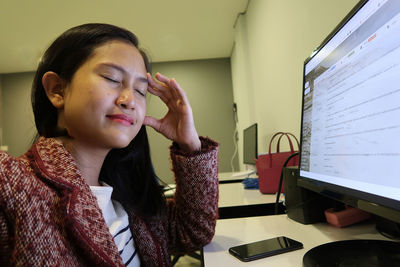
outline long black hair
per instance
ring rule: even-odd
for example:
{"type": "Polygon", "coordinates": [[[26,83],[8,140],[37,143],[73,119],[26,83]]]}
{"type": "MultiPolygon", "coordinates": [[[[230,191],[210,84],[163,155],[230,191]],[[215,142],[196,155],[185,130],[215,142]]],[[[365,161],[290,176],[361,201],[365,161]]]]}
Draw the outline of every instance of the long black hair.
{"type": "MultiPolygon", "coordinates": [[[[151,72],[151,65],[145,52],[139,48],[138,38],[131,32],[125,29],[108,24],[90,23],[71,28],[57,38],[46,51],[40,61],[33,81],[31,98],[36,127],[39,135],[46,137],[54,137],[68,135],[65,129],[58,129],[57,124],[58,113],[47,97],[42,82],[42,76],[49,71],[55,72],[67,83],[71,82],[73,76],[80,66],[92,55],[95,48],[109,41],[118,40],[124,41],[133,45],[139,50],[143,58],[147,72],[151,72]]],[[[112,149],[106,157],[100,173],[99,180],[105,182],[114,188],[112,197],[120,202],[125,207],[131,208],[138,214],[144,216],[156,215],[162,211],[165,204],[165,199],[158,183],[158,179],[154,171],[151,161],[148,140],[145,126],[142,126],[137,135],[127,147],[120,149],[112,149]]]]}

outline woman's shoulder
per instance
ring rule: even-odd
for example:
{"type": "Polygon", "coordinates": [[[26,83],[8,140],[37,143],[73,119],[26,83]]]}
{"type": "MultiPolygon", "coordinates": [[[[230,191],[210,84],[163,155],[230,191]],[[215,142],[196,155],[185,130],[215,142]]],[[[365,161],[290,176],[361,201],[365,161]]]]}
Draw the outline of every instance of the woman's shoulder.
{"type": "Polygon", "coordinates": [[[3,151],[0,151],[0,207],[10,212],[18,207],[21,209],[27,208],[26,203],[32,200],[32,196],[43,194],[43,184],[38,177],[33,167],[32,163],[34,160],[30,149],[25,154],[15,157],[3,151]]]}
{"type": "Polygon", "coordinates": [[[0,151],[0,172],[2,171],[6,171],[9,169],[18,162],[17,158],[16,158],[4,151],[0,151]]]}
{"type": "Polygon", "coordinates": [[[28,152],[20,156],[16,157],[4,151],[0,151],[0,165],[2,166],[2,170],[3,168],[7,169],[9,168],[8,165],[12,164],[14,168],[15,166],[16,165],[24,165],[24,163],[22,162],[26,161],[26,155],[28,152]]]}
{"type": "Polygon", "coordinates": [[[6,152],[2,151],[0,151],[0,187],[4,187],[6,183],[14,182],[17,180],[26,173],[31,172],[29,166],[29,161],[26,156],[27,155],[18,156],[20,157],[15,157],[6,152]]]}
{"type": "Polygon", "coordinates": [[[6,152],[2,151],[0,151],[0,190],[1,194],[0,199],[0,206],[4,207],[3,206],[3,201],[8,198],[9,195],[12,195],[12,191],[14,187],[13,185],[13,181],[14,179],[18,179],[19,175],[19,171],[22,167],[21,163],[16,158],[12,156],[6,152]]]}

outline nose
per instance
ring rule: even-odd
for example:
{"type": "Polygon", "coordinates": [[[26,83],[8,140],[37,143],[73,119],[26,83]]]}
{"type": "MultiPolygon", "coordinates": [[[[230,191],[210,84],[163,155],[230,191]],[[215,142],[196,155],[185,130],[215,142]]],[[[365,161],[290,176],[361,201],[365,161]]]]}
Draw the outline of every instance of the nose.
{"type": "Polygon", "coordinates": [[[128,89],[125,89],[121,91],[116,101],[116,104],[122,108],[127,109],[134,109],[135,105],[135,98],[133,93],[132,90],[128,89]]]}

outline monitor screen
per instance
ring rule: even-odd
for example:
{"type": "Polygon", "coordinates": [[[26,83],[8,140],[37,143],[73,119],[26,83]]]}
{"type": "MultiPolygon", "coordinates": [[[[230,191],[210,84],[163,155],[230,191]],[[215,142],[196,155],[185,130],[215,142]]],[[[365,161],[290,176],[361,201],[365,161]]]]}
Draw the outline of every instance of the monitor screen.
{"type": "Polygon", "coordinates": [[[258,139],[257,132],[257,124],[254,124],[249,127],[243,130],[243,162],[244,164],[248,164],[255,165],[255,159],[257,158],[258,154],[258,146],[257,137],[258,139]]]}
{"type": "Polygon", "coordinates": [[[301,140],[300,171],[299,185],[343,201],[360,208],[388,218],[400,223],[400,177],[397,165],[400,161],[400,1],[382,0],[361,1],[304,63],[303,99],[301,140]]]}

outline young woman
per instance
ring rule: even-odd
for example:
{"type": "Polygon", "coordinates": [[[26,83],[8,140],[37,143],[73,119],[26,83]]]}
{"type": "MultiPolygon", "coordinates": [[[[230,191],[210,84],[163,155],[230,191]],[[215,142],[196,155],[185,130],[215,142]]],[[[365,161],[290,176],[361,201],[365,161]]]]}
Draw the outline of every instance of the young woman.
{"type": "Polygon", "coordinates": [[[192,251],[200,248],[212,239],[217,216],[218,187],[217,182],[217,144],[212,140],[198,136],[194,125],[192,113],[187,97],[176,81],[157,73],[154,80],[150,74],[150,65],[144,52],[139,49],[137,38],[130,31],[106,24],[85,24],[66,31],[47,49],[38,66],[32,89],[32,103],[36,126],[40,137],[27,153],[17,159],[1,151],[0,159],[0,266],[14,265],[25,266],[170,266],[170,253],[192,251]],[[171,148],[171,157],[177,185],[175,197],[171,200],[165,200],[152,167],[145,125],[149,126],[173,141],[171,148]],[[164,118],[158,119],[146,116],[146,97],[148,93],[159,96],[169,109],[164,118]]]}

